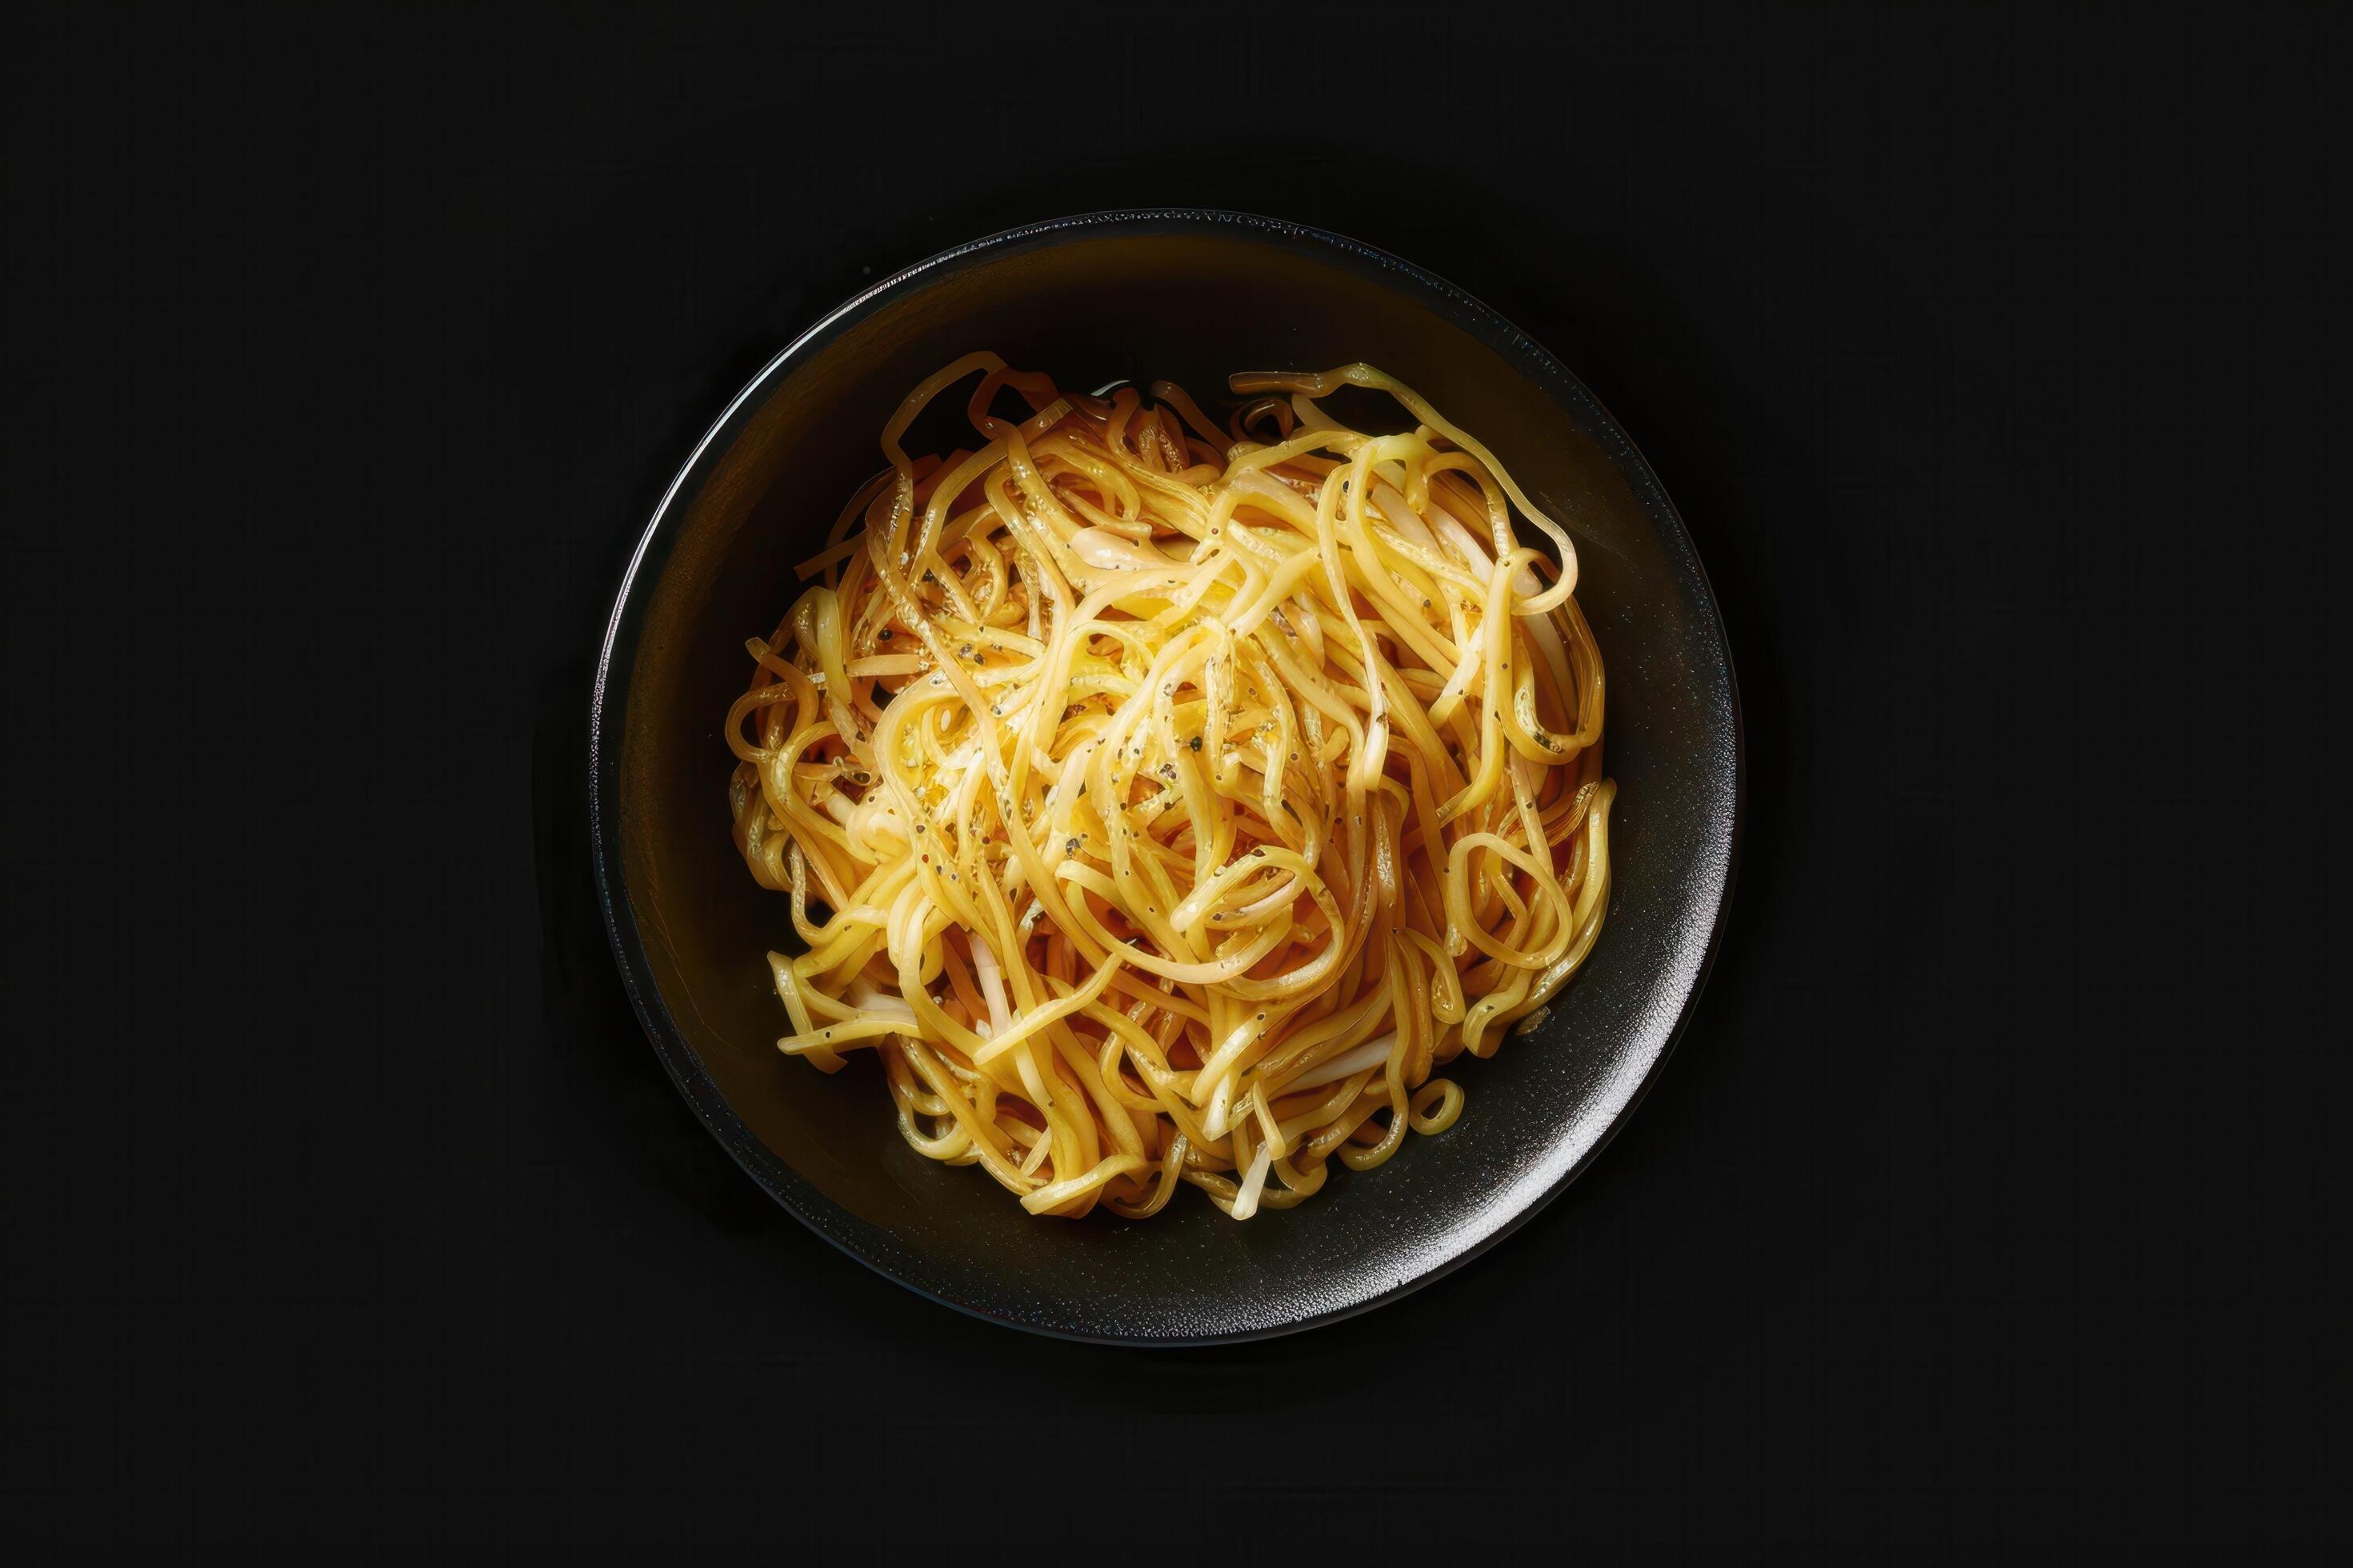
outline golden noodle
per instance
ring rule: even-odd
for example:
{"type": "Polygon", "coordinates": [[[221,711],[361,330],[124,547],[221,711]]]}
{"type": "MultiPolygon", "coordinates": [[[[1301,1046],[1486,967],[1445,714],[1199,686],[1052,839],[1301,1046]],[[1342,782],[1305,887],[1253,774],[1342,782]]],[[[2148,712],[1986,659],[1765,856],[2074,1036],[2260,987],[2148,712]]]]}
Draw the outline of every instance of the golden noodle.
{"type": "Polygon", "coordinates": [[[1492,1055],[1504,1028],[1542,1010],[1588,954],[1608,909],[1609,781],[1602,776],[1603,662],[1575,600],[1575,547],[1485,449],[1405,387],[1370,367],[1230,378],[1243,403],[1223,431],[1173,384],[1082,397],[975,353],[918,384],[881,434],[888,468],[857,493],[800,577],[813,580],[771,637],[748,643],[756,671],[729,715],[735,841],[759,883],[786,893],[805,953],[768,956],[792,1028],[779,1048],[830,1073],[855,1049],[878,1050],[903,1137],[931,1159],[981,1166],[1034,1214],[1152,1215],[1185,1181],[1237,1219],[1315,1194],[1334,1156],[1359,1171],[1387,1161],[1409,1131],[1441,1133],[1463,1113],[1463,1089],[1432,1070],[1461,1054],[1492,1055]],[[911,458],[900,444],[916,416],[947,387],[972,376],[972,447],[911,458]],[[1346,384],[1389,393],[1419,423],[1406,434],[1375,436],[1338,426],[1315,401],[1346,384]],[[1552,542],[1554,554],[1518,542],[1514,510],[1552,542]],[[995,411],[1008,388],[1029,405],[1027,418],[995,411]]]}

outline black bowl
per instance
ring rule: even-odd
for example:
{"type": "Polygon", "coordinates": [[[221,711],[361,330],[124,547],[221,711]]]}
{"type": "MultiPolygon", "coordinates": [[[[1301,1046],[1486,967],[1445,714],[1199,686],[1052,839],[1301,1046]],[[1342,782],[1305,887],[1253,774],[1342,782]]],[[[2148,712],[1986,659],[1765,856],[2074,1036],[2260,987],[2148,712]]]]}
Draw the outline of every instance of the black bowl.
{"type": "Polygon", "coordinates": [[[1461,290],[1368,246],[1293,224],[1217,211],[1094,214],[1013,230],[934,257],[846,303],[776,357],[719,416],[654,512],[624,577],[598,663],[591,725],[592,824],[598,885],[625,983],[657,1050],[707,1127],[776,1200],[843,1250],[915,1289],[978,1316],[1063,1337],[1130,1343],[1194,1343],[1261,1337],[1332,1321],[1388,1300],[1461,1263],[1529,1216],[1590,1161],[1667,1056],[1700,990],[1731,888],[1741,814],[1743,742],[1724,629],[1690,539],[1651,470],[1588,389],[1523,333],[1461,290]],[[1580,600],[1603,649],[1610,685],[1605,756],[1621,789],[1612,818],[1613,907],[1589,963],[1535,1031],[1451,1070],[1470,1100],[1461,1121],[1366,1173],[1340,1170],[1312,1202],[1238,1225],[1187,1191],[1153,1221],[1034,1219],[982,1173],[926,1162],[901,1141],[871,1055],[828,1078],[774,1049],[786,1025],[763,955],[789,940],[787,901],[754,885],[729,841],[723,717],[748,678],[744,639],[768,632],[797,588],[792,564],[810,552],[849,491],[879,466],[876,436],[906,388],[953,357],[984,346],[1072,387],[1168,376],[1207,396],[1239,369],[1316,369],[1363,359],[1395,374],[1491,446],[1537,502],[1567,521],[1580,542],[1580,600]]]}

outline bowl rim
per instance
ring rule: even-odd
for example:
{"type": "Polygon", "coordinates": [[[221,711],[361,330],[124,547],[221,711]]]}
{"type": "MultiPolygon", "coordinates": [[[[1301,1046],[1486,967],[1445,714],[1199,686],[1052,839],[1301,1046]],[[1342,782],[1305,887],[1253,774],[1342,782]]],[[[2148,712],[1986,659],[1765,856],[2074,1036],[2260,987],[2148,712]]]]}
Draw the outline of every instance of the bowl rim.
{"type": "Polygon", "coordinates": [[[1289,220],[1231,210],[1190,206],[1102,210],[1035,222],[985,236],[936,253],[870,286],[828,312],[768,359],[723,408],[687,456],[649,517],[623,570],[597,647],[588,717],[589,834],[598,900],[624,988],[655,1052],[702,1122],[756,1184],[819,1237],[894,1283],[968,1316],[1050,1338],[1105,1345],[1176,1348],[1240,1343],[1305,1331],[1385,1306],[1460,1268],[1514,1234],[1590,1168],[1650,1092],[1690,1024],[1719,953],[1738,877],[1748,805],[1746,737],[1736,667],[1713,585],[1683,518],[1650,464],[1600,400],[1549,352],[1478,298],[1431,272],[1355,238],[1289,220]],[[1733,731],[1733,799],[1722,889],[1697,968],[1661,1046],[1624,1102],[1556,1181],[1495,1226],[1415,1273],[1358,1300],[1321,1311],[1223,1331],[1167,1335],[1082,1331],[1044,1323],[947,1295],[909,1277],[828,1229],[766,1166],[791,1170],[737,1115],[670,1015],[648,962],[623,871],[617,757],[625,696],[638,641],[629,613],[666,564],[674,538],[671,512],[716,453],[723,454],[779,377],[884,303],[918,291],[960,262],[1112,235],[1235,234],[1388,275],[1382,281],[1412,296],[1588,416],[1646,514],[1682,537],[1725,668],[1733,731]]]}

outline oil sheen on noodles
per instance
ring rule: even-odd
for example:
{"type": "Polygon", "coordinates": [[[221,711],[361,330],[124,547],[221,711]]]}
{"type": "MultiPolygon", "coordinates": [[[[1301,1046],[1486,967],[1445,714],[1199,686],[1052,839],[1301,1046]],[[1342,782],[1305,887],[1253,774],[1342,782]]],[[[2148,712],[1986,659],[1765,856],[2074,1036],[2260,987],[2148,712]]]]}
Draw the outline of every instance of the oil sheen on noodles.
{"type": "Polygon", "coordinates": [[[1601,774],[1604,666],[1577,602],[1575,547],[1483,447],[1400,384],[1369,366],[1230,377],[1240,405],[1222,430],[1176,385],[1077,396],[983,352],[952,363],[912,390],[881,437],[887,467],[850,499],[774,636],[747,645],[757,669],[728,717],[735,841],[760,884],[787,893],[803,953],[768,955],[791,1028],[779,1048],[830,1073],[853,1051],[877,1051],[906,1142],[939,1162],[978,1165],[1035,1215],[1152,1216],[1187,1183],[1237,1220],[1317,1194],[1336,1159],[1361,1172],[1459,1118],[1465,1096],[1437,1067],[1494,1052],[1507,1026],[1541,1010],[1591,952],[1609,904],[1611,783],[1601,774]],[[902,439],[928,404],[968,382],[969,449],[910,457],[902,439]],[[1413,422],[1403,434],[1370,435],[1337,424],[1318,402],[1347,384],[1388,394],[1413,422]],[[1515,511],[1551,548],[1520,542],[1515,511]]]}

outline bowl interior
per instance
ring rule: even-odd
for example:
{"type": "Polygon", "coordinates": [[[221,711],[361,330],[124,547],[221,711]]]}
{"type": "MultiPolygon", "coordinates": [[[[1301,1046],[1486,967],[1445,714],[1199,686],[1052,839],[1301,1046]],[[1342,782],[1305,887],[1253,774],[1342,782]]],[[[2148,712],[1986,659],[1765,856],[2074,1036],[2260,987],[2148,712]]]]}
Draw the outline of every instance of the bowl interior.
{"type": "MultiPolygon", "coordinates": [[[[1483,308],[1374,252],[1280,226],[1187,219],[1074,225],[984,243],[937,260],[849,307],[775,363],[715,430],[656,520],[616,616],[597,713],[600,868],[633,993],[689,1097],[758,1180],[828,1237],[902,1280],[968,1310],[1055,1332],[1136,1342],[1240,1337],[1332,1316],[1379,1299],[1467,1254],[1554,1191],[1596,1147],[1664,1053],[1697,984],[1727,888],[1739,768],[1736,705],[1720,626],[1688,540],[1645,466],[1581,386],[1483,308]],[[1621,790],[1613,819],[1614,906],[1588,968],[1533,1033],[1449,1069],[1470,1103],[1448,1134],[1413,1139],[1382,1169],[1335,1175],[1308,1205],[1236,1225],[1189,1191],[1151,1223],[1039,1221],[977,1171],[929,1163],[902,1143],[871,1052],[830,1078],[774,1050],[786,1024],[763,955],[793,943],[786,900],[753,884],[729,842],[723,717],[750,673],[743,641],[770,632],[799,590],[793,565],[816,549],[850,489],[880,466],[877,433],[909,385],[953,357],[983,346],[1080,390],[1120,377],[1178,380],[1220,416],[1228,372],[1370,361],[1399,376],[1493,448],[1533,497],[1571,526],[1580,544],[1580,598],[1608,661],[1607,762],[1621,790]]],[[[1366,395],[1366,417],[1391,417],[1366,395]]]]}

